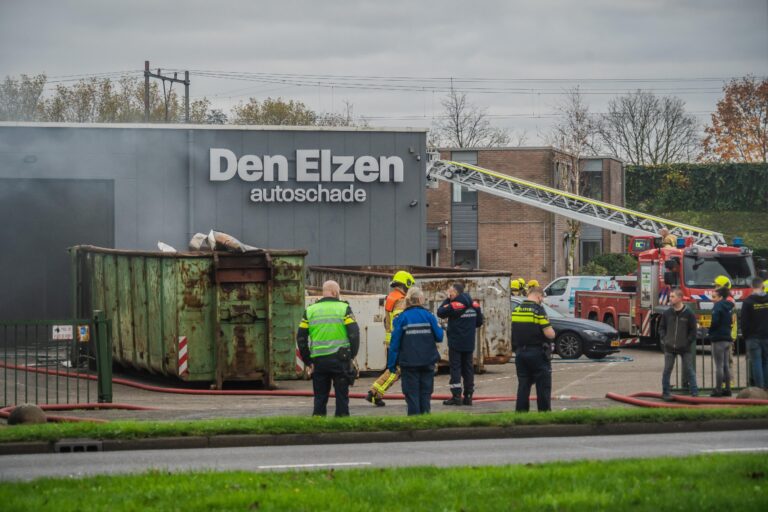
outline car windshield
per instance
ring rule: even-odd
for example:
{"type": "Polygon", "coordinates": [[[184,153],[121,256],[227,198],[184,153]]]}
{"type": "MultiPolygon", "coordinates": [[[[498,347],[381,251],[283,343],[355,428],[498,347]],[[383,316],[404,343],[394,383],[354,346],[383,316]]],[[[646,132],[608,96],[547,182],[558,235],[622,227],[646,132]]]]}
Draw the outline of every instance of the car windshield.
{"type": "MultiPolygon", "coordinates": [[[[544,303],[540,304],[544,307],[546,313],[549,318],[564,318],[564,315],[563,315],[550,307],[544,303]]],[[[512,300],[512,309],[514,309],[521,304],[522,300],[512,300]]]]}
{"type": "Polygon", "coordinates": [[[714,288],[714,282],[715,278],[722,275],[728,277],[734,287],[751,287],[751,280],[755,274],[754,264],[752,258],[744,256],[709,256],[705,257],[685,256],[684,260],[683,279],[687,287],[702,288],[714,288]]]}

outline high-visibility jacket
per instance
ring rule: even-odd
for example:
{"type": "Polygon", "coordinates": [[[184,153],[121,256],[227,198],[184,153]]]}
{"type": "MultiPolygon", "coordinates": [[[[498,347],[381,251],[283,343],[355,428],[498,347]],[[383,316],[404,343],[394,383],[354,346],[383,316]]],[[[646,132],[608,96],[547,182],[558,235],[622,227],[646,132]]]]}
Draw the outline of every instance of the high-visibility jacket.
{"type": "Polygon", "coordinates": [[[347,331],[347,325],[354,324],[355,320],[349,310],[349,304],[340,300],[324,299],[309,306],[306,310],[305,315],[300,324],[300,328],[308,329],[310,340],[309,346],[310,356],[314,358],[332,355],[344,347],[352,347],[347,331]]]}
{"type": "Polygon", "coordinates": [[[399,288],[395,287],[388,295],[385,302],[385,316],[384,320],[385,336],[385,344],[389,346],[391,339],[391,335],[395,318],[405,310],[405,293],[399,288]]]}
{"type": "Polygon", "coordinates": [[[511,315],[512,329],[512,334],[514,345],[518,348],[525,346],[543,346],[550,341],[543,333],[544,329],[551,326],[545,310],[541,305],[529,300],[525,300],[513,310],[511,315]]]}

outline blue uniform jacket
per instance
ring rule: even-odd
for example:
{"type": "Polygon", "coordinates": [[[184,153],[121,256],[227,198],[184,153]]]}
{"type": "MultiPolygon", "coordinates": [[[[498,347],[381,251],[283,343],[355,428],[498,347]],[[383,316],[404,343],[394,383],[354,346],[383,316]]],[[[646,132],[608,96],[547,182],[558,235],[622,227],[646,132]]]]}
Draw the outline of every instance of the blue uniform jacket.
{"type": "Polygon", "coordinates": [[[398,365],[403,368],[416,367],[423,367],[433,365],[439,361],[439,355],[435,343],[443,341],[443,330],[438,324],[436,317],[427,310],[420,306],[410,306],[397,316],[394,322],[389,351],[387,368],[393,373],[398,365]]]}
{"type": "Polygon", "coordinates": [[[734,307],[733,303],[726,300],[721,300],[714,305],[712,312],[711,323],[708,334],[711,341],[732,341],[731,333],[732,323],[732,316],[734,307]]]}
{"type": "Polygon", "coordinates": [[[472,352],[475,348],[476,329],[483,324],[483,315],[479,304],[471,299],[467,293],[462,293],[452,300],[449,298],[445,299],[438,309],[437,316],[448,319],[447,333],[448,339],[448,345],[451,349],[464,352],[472,352]]]}

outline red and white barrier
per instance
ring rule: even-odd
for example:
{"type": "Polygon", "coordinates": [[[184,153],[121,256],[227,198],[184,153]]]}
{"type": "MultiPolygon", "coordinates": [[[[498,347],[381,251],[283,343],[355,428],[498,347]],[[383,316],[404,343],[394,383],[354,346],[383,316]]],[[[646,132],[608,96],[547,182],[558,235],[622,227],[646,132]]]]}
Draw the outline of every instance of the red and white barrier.
{"type": "Polygon", "coordinates": [[[180,336],[178,339],[178,375],[181,377],[189,375],[188,362],[188,348],[187,343],[188,341],[186,336],[180,336]]]}

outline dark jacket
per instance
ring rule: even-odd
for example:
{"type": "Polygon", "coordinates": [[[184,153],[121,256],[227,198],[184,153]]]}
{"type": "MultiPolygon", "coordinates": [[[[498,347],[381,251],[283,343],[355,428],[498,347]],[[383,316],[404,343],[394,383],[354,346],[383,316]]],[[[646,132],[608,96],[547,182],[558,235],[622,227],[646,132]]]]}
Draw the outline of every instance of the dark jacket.
{"type": "Polygon", "coordinates": [[[735,305],[727,300],[721,300],[714,305],[712,312],[711,324],[708,333],[710,341],[732,341],[732,316],[735,305]]]}
{"type": "Polygon", "coordinates": [[[403,368],[429,367],[438,362],[440,357],[435,344],[443,340],[443,329],[438,325],[437,320],[433,314],[421,306],[410,306],[394,319],[387,366],[391,372],[395,372],[398,365],[403,368]]]}
{"type": "Polygon", "coordinates": [[[752,294],[742,303],[741,318],[741,328],[743,339],[751,338],[768,339],[768,295],[764,294],[752,294]]]}
{"type": "Polygon", "coordinates": [[[686,305],[680,312],[676,311],[671,306],[662,313],[659,328],[659,335],[664,351],[679,354],[689,352],[693,343],[696,339],[697,329],[697,322],[694,314],[686,305]]]}
{"type": "Polygon", "coordinates": [[[482,325],[484,320],[479,303],[475,301],[466,293],[462,293],[452,300],[448,298],[444,300],[437,310],[437,317],[448,319],[447,331],[448,345],[453,350],[465,352],[473,352],[475,348],[476,329],[482,325]]]}

